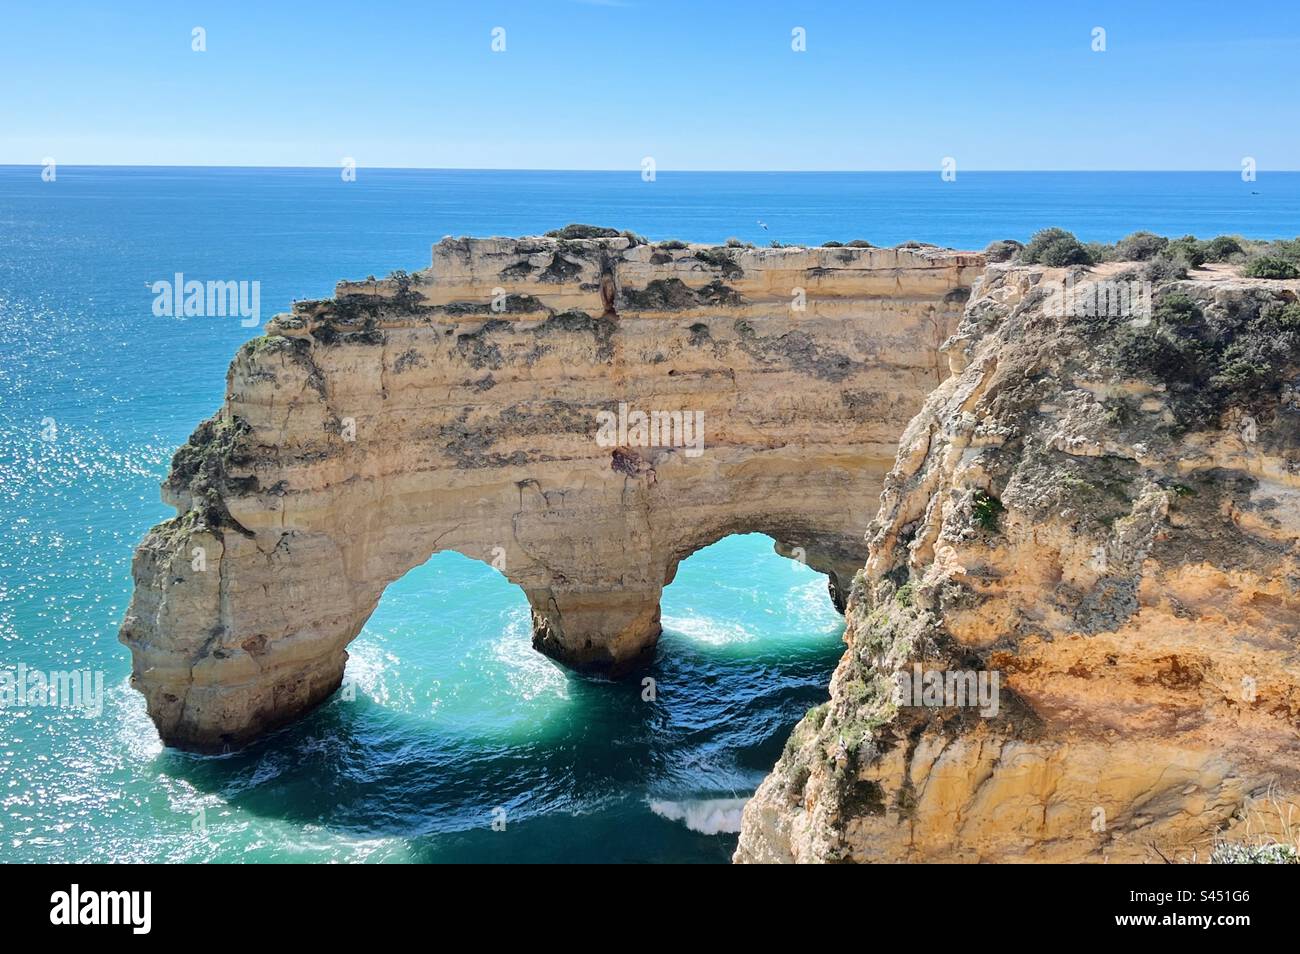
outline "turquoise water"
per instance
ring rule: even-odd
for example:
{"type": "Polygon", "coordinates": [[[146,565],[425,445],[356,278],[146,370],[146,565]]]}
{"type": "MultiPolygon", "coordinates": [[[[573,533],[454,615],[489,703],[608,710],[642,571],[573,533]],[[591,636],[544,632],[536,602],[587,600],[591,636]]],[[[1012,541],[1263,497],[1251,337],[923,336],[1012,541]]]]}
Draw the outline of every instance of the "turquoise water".
{"type": "Polygon", "coordinates": [[[126,686],[130,658],[115,636],[130,593],[130,552],[149,526],[169,515],[157,492],[172,452],[221,401],[227,364],[240,342],[259,331],[230,318],[154,318],[149,283],[180,271],[195,279],[260,280],[263,319],[297,298],[327,296],[335,280],[427,265],[429,243],[446,234],[521,234],[580,220],[631,228],[655,238],[805,242],[866,238],[880,245],[913,239],[973,248],[1056,223],[1090,240],[1112,240],[1139,227],[1170,233],[1294,236],[1300,229],[1300,175],[1267,174],[1247,185],[1234,174],[962,174],[954,184],[929,174],[662,174],[651,184],[632,173],[492,173],[362,170],[353,184],[329,170],[59,169],[56,182],[42,182],[37,167],[0,167],[0,668],[102,670],[109,690],[101,717],[45,708],[0,708],[0,856],[7,860],[509,860],[724,861],[734,846],[734,810],[770,767],[797,717],[823,698],[843,629],[816,574],[776,556],[763,536],[728,538],[686,561],[664,599],[665,636],[653,670],[659,697],[644,703],[639,682],[605,683],[576,678],[530,650],[524,597],[488,566],[443,553],[394,584],[351,651],[349,694],[247,751],[223,758],[196,758],[162,750],[138,696],[126,686]]]}

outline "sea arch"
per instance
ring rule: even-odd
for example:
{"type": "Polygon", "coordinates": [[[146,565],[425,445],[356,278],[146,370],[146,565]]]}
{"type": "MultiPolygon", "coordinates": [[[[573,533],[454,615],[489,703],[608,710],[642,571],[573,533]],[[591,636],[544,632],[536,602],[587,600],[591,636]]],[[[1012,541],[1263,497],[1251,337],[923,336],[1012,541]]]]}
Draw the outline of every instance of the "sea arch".
{"type": "Polygon", "coordinates": [[[866,558],[864,534],[902,429],[948,366],[940,347],[956,324],[980,263],[977,256],[931,249],[729,249],[652,247],[620,237],[576,241],[545,239],[444,240],[425,272],[339,287],[333,300],[299,303],[238,352],[229,371],[224,405],[178,452],[162,491],[178,515],[150,531],[133,561],[135,592],[120,634],[133,653],[133,678],[165,743],[208,752],[238,746],[312,708],[342,681],[347,649],[390,583],[443,549],[490,562],[522,588],[531,606],[534,646],[568,666],[618,676],[640,666],[659,638],[659,597],[682,558],[732,533],[761,532],[828,578],[838,600],[866,558]],[[613,445],[600,437],[602,418],[656,413],[698,415],[705,432],[701,446],[622,426],[613,445]]]}

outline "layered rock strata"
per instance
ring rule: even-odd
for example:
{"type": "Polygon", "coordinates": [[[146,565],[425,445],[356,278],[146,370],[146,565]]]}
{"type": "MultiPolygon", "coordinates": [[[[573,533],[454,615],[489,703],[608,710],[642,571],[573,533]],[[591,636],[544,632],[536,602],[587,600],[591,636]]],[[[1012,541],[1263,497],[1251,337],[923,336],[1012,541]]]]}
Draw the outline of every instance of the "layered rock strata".
{"type": "Polygon", "coordinates": [[[983,261],[979,256],[918,246],[898,249],[709,247],[614,238],[447,239],[434,246],[430,269],[339,285],[333,300],[300,302],[239,351],[230,368],[224,405],[177,453],[163,493],[178,515],[150,531],[133,560],[135,592],[120,635],[133,654],[133,678],[165,743],[203,751],[224,751],[301,714],[333,693],[342,680],[349,642],[359,633],[389,583],[444,549],[489,562],[522,588],[532,608],[535,647],[570,666],[617,676],[648,658],[659,635],[659,597],[682,558],[730,533],[766,532],[784,552],[825,573],[838,603],[867,554],[864,531],[905,425],[948,371],[937,349],[954,330],[983,261]],[[636,414],[657,415],[648,435],[636,414]]]}

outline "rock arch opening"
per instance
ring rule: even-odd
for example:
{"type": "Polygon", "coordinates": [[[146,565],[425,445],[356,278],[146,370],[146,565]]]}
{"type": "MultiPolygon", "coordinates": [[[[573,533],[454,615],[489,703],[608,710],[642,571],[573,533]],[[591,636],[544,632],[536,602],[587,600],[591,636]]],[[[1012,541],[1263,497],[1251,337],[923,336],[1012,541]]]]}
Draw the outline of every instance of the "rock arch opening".
{"type": "Polygon", "coordinates": [[[750,652],[778,657],[785,652],[837,641],[843,630],[843,618],[827,592],[827,578],[803,562],[797,549],[793,553],[765,533],[739,533],[723,536],[680,561],[673,579],[665,588],[662,600],[662,622],[666,652],[676,651],[683,645],[727,652],[750,652]]]}
{"type": "Polygon", "coordinates": [[[405,718],[420,717],[464,743],[483,735],[499,738],[526,731],[555,714],[550,709],[568,693],[566,671],[532,649],[529,605],[522,591],[487,562],[444,549],[390,584],[356,639],[349,646],[344,680],[345,698],[363,696],[382,705],[391,704],[405,718]]]}

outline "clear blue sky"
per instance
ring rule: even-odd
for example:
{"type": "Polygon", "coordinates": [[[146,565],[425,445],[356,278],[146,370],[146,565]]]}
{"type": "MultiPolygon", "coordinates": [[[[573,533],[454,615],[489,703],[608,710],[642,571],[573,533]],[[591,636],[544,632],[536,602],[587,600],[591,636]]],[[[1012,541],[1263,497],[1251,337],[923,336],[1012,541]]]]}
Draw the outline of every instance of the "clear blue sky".
{"type": "Polygon", "coordinates": [[[0,164],[35,164],[50,156],[62,164],[337,165],[347,155],[363,166],[635,170],[648,155],[663,169],[937,169],[944,156],[956,157],[959,169],[1238,169],[1243,156],[1255,157],[1261,170],[1300,169],[1300,5],[1295,2],[1002,2],[729,2],[725,0],[540,0],[521,2],[135,2],[6,3],[0,32],[0,164]],[[791,51],[791,29],[806,28],[807,52],[791,51]],[[206,29],[207,52],[191,51],[191,28],[206,29]],[[491,52],[491,30],[506,28],[506,52],[491,52]],[[1106,28],[1107,52],[1091,51],[1091,31],[1106,28]]]}

